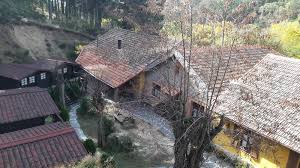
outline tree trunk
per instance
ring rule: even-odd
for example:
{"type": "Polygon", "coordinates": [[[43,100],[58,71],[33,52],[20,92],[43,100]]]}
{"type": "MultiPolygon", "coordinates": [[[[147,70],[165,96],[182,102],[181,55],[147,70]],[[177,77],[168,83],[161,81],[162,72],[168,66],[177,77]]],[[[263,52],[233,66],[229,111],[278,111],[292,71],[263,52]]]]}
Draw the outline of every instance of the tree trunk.
{"type": "Polygon", "coordinates": [[[106,142],[106,138],[104,134],[103,118],[101,113],[100,118],[100,120],[98,122],[98,138],[97,136],[98,142],[98,147],[103,148],[105,148],[107,143],[106,142]]]}
{"type": "Polygon", "coordinates": [[[49,20],[52,20],[52,0],[48,0],[48,8],[49,20]]]}
{"type": "Polygon", "coordinates": [[[60,5],[61,9],[61,13],[63,16],[65,12],[64,11],[65,7],[64,9],[64,0],[59,1],[61,2],[61,7],[60,5]]]}

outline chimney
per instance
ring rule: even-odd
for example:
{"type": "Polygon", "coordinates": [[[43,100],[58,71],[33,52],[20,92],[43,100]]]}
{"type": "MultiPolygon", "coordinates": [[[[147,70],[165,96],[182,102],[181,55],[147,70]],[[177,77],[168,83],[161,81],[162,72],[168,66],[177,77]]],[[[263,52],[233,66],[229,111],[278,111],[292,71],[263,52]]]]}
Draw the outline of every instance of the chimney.
{"type": "Polygon", "coordinates": [[[122,40],[118,40],[118,49],[121,49],[122,47],[122,40]]]}

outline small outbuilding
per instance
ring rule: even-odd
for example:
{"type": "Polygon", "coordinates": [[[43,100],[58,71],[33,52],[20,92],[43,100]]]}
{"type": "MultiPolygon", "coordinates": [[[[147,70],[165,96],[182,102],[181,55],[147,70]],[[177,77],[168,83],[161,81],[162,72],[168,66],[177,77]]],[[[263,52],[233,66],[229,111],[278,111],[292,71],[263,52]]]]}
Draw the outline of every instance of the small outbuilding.
{"type": "Polygon", "coordinates": [[[47,88],[55,84],[57,80],[57,74],[59,73],[63,74],[64,78],[68,80],[79,76],[80,67],[78,64],[67,61],[56,60],[50,59],[41,59],[43,60],[38,60],[30,64],[16,64],[12,63],[10,64],[0,64],[0,90],[20,88],[27,87],[31,87],[35,86],[43,88],[47,88]]]}
{"type": "Polygon", "coordinates": [[[41,125],[45,124],[45,119],[50,116],[54,122],[59,120],[58,116],[60,112],[58,108],[49,94],[47,89],[43,89],[36,87],[32,87],[28,88],[23,88],[6,90],[0,91],[0,134],[32,127],[41,125]]]}
{"type": "Polygon", "coordinates": [[[0,168],[30,168],[53,167],[58,167],[62,165],[67,165],[79,161],[85,157],[88,154],[83,145],[77,136],[74,129],[69,126],[68,124],[60,122],[25,129],[3,134],[0,134],[0,168]]]}

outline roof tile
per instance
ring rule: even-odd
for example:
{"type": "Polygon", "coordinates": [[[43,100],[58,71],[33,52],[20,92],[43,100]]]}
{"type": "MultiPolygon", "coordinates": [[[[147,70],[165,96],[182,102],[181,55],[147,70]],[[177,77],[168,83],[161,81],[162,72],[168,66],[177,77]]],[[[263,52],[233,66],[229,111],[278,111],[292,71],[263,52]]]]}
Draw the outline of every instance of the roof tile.
{"type": "Polygon", "coordinates": [[[26,88],[15,89],[0,91],[0,123],[6,123],[24,120],[29,119],[46,116],[53,114],[58,114],[59,110],[52,99],[47,90],[48,89],[43,89],[36,87],[26,88]]]}
{"type": "Polygon", "coordinates": [[[0,167],[11,167],[15,168],[32,167],[51,167],[73,162],[75,162],[83,158],[87,153],[83,146],[81,142],[78,138],[74,130],[65,123],[58,122],[50,124],[31,128],[8,133],[2,134],[0,136],[0,167]],[[10,141],[6,140],[10,139],[10,141]]]}

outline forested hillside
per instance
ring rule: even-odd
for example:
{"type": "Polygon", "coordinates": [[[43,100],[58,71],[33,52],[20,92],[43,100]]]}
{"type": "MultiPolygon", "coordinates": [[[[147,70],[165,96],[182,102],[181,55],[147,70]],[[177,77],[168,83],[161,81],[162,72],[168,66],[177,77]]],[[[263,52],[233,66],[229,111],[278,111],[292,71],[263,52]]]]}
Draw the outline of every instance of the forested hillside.
{"type": "MultiPolygon", "coordinates": [[[[0,0],[0,23],[5,25],[17,22],[22,18],[25,18],[43,23],[58,25],[60,27],[94,35],[104,32],[113,27],[120,27],[137,31],[141,31],[152,34],[157,34],[162,33],[167,35],[171,38],[180,38],[180,25],[178,17],[185,0],[176,1],[172,0],[77,0],[0,0]]],[[[232,0],[234,5],[225,10],[221,8],[222,4],[225,0],[195,0],[193,3],[193,40],[195,45],[200,46],[212,44],[211,32],[212,28],[209,24],[209,12],[217,12],[220,16],[220,21],[217,27],[226,26],[228,32],[234,32],[238,38],[239,44],[259,44],[269,46],[284,54],[295,57],[300,57],[300,0],[232,0]],[[242,4],[248,4],[246,11],[238,15],[226,16],[227,12],[243,8],[242,4]],[[234,19],[244,18],[238,22],[243,23],[237,27],[234,22],[234,19]],[[225,16],[225,23],[221,22],[223,16],[225,16]]],[[[221,32],[219,32],[215,35],[221,37],[221,32]]],[[[220,44],[221,39],[217,40],[220,44]]]]}
{"type": "Polygon", "coordinates": [[[132,29],[147,31],[151,33],[158,33],[158,31],[161,27],[160,21],[163,19],[160,14],[163,2],[157,3],[153,0],[126,0],[122,1],[116,0],[117,1],[107,0],[2,0],[0,3],[0,22],[8,22],[12,20],[17,20],[23,17],[59,25],[64,28],[68,28],[87,33],[92,34],[100,33],[104,30],[116,26],[132,29]]]}
{"type": "MultiPolygon", "coordinates": [[[[212,26],[215,26],[221,30],[221,26],[225,26],[228,34],[234,34],[238,39],[238,43],[243,44],[257,44],[271,47],[284,54],[294,57],[300,58],[300,0],[231,0],[235,3],[225,9],[223,7],[225,0],[202,0],[198,1],[195,1],[193,7],[193,40],[195,45],[200,46],[210,45],[213,43],[212,38],[212,26]],[[234,15],[242,8],[246,8],[245,12],[238,15],[234,15]],[[220,22],[216,25],[211,25],[211,19],[215,19],[220,22]],[[210,13],[217,13],[219,17],[217,18],[210,18],[210,13]]],[[[165,18],[165,24],[162,32],[174,38],[181,38],[180,22],[178,22],[178,17],[182,6],[184,6],[184,2],[180,1],[166,0],[164,13],[166,17],[165,18]]],[[[221,42],[222,32],[220,31],[215,34],[218,37],[217,44],[221,42]]]]}

